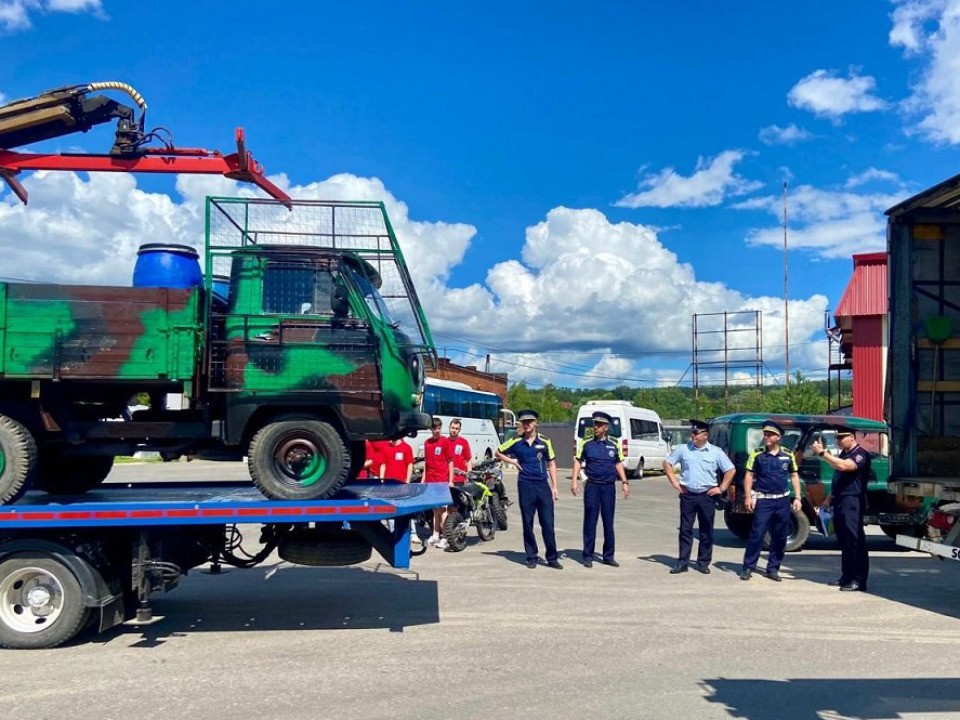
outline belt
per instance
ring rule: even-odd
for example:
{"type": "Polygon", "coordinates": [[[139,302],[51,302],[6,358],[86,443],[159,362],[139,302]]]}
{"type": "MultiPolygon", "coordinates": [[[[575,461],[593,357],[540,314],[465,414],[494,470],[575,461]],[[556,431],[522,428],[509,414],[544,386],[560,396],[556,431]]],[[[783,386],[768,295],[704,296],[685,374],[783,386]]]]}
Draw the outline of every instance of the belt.
{"type": "Polygon", "coordinates": [[[788,497],[790,493],[786,492],[777,494],[778,493],[760,493],[755,491],[751,491],[751,496],[756,499],[778,499],[788,497]]]}
{"type": "Polygon", "coordinates": [[[588,476],[587,481],[588,483],[601,484],[613,484],[616,482],[616,478],[609,479],[605,479],[589,478],[588,476]]]}

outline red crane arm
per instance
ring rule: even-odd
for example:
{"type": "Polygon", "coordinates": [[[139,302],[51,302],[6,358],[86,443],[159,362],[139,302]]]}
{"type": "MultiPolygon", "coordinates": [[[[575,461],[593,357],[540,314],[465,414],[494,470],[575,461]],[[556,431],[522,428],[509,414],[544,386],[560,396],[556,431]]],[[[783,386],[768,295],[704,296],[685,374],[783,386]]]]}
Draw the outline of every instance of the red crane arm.
{"type": "Polygon", "coordinates": [[[41,170],[183,174],[220,174],[230,179],[252,183],[288,207],[292,205],[291,197],[265,177],[262,167],[245,148],[244,132],[239,127],[236,131],[237,152],[226,156],[219,152],[196,148],[145,149],[138,155],[61,154],[21,153],[0,149],[0,175],[25,205],[28,198],[26,190],[15,176],[22,171],[41,170]]]}

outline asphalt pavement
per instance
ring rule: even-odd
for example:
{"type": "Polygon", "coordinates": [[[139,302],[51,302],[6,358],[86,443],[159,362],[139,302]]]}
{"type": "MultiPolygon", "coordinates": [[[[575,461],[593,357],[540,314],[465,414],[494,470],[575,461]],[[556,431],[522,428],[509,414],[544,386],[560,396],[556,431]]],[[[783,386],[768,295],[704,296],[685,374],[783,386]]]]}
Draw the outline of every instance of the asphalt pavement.
{"type": "MultiPolygon", "coordinates": [[[[124,627],[50,651],[0,651],[0,690],[6,717],[24,719],[67,716],[74,720],[217,718],[482,720],[520,718],[560,720],[666,718],[747,718],[751,720],[960,718],[960,680],[952,667],[950,649],[960,634],[960,565],[901,549],[873,528],[869,529],[871,560],[870,594],[840,592],[826,584],[840,573],[836,540],[814,536],[803,551],[786,555],[780,584],[757,575],[747,583],[737,578],[744,545],[717,522],[713,574],[667,574],[676,554],[677,499],[663,476],[634,481],[629,501],[617,500],[617,567],[580,565],[581,499],[569,495],[569,470],[561,470],[556,533],[565,569],[525,568],[517,505],[509,509],[510,528],[486,544],[473,534],[464,553],[428,551],[407,571],[394,569],[376,559],[352,568],[305,568],[272,559],[258,568],[216,576],[194,571],[169,595],[155,596],[154,609],[164,620],[147,628],[124,627]]],[[[124,464],[116,467],[110,481],[131,482],[160,478],[244,479],[243,466],[227,463],[124,464]]],[[[507,474],[507,488],[515,499],[515,476],[507,474]]]]}

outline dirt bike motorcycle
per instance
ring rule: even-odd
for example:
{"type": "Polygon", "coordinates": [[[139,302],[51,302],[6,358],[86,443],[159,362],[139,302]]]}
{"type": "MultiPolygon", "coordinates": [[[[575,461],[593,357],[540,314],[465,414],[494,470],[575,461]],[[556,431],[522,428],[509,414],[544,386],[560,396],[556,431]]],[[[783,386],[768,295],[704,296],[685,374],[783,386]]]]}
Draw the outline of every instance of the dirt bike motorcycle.
{"type": "Polygon", "coordinates": [[[497,530],[504,531],[508,530],[508,519],[506,510],[513,503],[508,497],[504,486],[502,464],[498,459],[486,459],[476,465],[473,470],[482,475],[481,481],[490,489],[494,496],[490,498],[491,510],[497,525],[497,530]]]}
{"type": "Polygon", "coordinates": [[[447,542],[447,549],[452,552],[459,552],[466,548],[466,538],[469,527],[474,526],[480,539],[486,542],[494,539],[498,524],[493,512],[493,500],[499,503],[499,498],[484,481],[487,477],[487,469],[472,470],[467,473],[467,481],[461,485],[454,486],[451,490],[453,509],[448,512],[443,528],[443,536],[447,542]]]}

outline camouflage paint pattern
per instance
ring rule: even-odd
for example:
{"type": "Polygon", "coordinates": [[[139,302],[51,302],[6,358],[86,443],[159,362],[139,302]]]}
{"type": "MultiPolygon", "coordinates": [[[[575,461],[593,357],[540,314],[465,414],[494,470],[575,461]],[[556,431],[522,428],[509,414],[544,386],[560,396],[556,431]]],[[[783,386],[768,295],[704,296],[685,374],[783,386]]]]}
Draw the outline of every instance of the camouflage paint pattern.
{"type": "Polygon", "coordinates": [[[4,283],[0,286],[0,378],[14,379],[165,380],[192,380],[201,348],[200,291],[156,288],[134,288],[4,283]]]}

